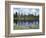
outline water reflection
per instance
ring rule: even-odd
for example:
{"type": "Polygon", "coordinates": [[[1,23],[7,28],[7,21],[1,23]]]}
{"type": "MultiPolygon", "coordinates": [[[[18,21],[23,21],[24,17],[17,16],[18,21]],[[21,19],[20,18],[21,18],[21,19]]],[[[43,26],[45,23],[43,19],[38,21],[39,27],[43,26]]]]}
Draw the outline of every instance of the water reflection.
{"type": "Polygon", "coordinates": [[[32,21],[15,21],[16,26],[17,25],[26,26],[31,26],[33,24],[39,24],[39,20],[34,20],[32,21]]]}

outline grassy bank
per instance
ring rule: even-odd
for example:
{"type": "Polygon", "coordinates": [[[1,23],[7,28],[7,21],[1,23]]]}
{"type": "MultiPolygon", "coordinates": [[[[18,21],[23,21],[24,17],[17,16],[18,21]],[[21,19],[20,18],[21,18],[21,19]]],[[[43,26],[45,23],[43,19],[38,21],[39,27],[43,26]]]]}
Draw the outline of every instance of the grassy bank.
{"type": "Polygon", "coordinates": [[[19,30],[30,29],[39,29],[39,25],[38,24],[36,25],[37,24],[32,24],[32,26],[25,26],[17,25],[19,26],[15,25],[14,26],[14,30],[19,30]]]}
{"type": "Polygon", "coordinates": [[[13,19],[18,21],[19,19],[20,21],[22,20],[25,21],[23,20],[27,21],[38,20],[40,18],[38,17],[34,17],[36,16],[32,17],[28,16],[29,17],[25,16],[26,17],[16,17],[13,19]]]}

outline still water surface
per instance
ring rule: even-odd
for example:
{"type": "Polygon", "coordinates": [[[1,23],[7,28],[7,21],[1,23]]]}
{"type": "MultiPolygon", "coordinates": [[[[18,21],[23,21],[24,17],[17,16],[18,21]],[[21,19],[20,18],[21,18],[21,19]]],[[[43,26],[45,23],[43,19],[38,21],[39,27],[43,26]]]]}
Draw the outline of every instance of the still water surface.
{"type": "Polygon", "coordinates": [[[36,24],[34,25],[39,24],[39,23],[38,19],[37,21],[16,21],[15,23],[16,25],[27,26],[31,26],[32,24],[36,24]]]}

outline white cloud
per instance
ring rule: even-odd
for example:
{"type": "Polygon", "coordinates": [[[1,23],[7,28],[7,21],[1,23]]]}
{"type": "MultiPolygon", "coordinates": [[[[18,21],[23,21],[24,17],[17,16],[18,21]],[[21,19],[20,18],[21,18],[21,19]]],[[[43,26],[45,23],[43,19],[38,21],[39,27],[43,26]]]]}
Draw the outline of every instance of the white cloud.
{"type": "Polygon", "coordinates": [[[22,14],[20,13],[27,14],[25,15],[31,14],[35,15],[35,12],[37,16],[39,13],[39,9],[33,8],[28,8],[30,9],[26,8],[15,8],[14,11],[15,14],[16,12],[22,14]]]}

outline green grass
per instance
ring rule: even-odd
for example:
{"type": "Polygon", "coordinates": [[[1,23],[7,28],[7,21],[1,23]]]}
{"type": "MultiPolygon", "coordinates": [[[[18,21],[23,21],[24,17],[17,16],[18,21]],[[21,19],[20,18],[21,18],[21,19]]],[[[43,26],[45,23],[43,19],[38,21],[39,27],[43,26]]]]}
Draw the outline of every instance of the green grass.
{"type": "Polygon", "coordinates": [[[15,25],[14,26],[14,30],[19,30],[30,29],[39,29],[39,25],[37,24],[38,25],[32,24],[32,26],[23,26],[17,25],[19,26],[15,25]]]}
{"type": "Polygon", "coordinates": [[[33,17],[27,16],[29,17],[25,16],[27,17],[17,17],[13,19],[16,20],[30,20],[39,19],[39,17],[33,17]]]}

